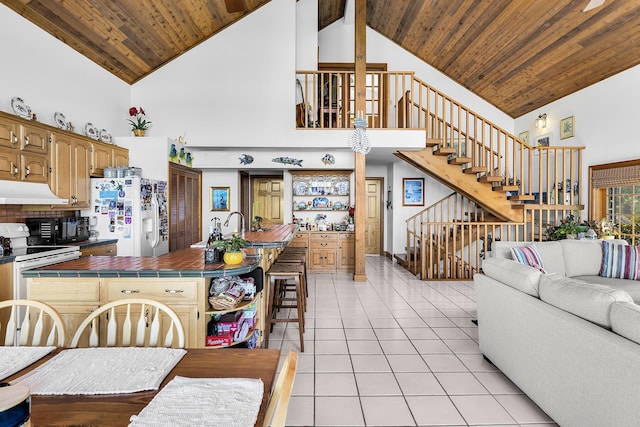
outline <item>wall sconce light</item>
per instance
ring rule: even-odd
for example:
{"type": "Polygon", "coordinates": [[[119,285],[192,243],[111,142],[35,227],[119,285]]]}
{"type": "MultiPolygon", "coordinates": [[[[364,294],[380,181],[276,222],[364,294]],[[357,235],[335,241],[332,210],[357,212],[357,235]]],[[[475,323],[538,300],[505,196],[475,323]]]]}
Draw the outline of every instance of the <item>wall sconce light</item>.
{"type": "Polygon", "coordinates": [[[547,114],[545,113],[541,113],[535,120],[535,127],[538,128],[546,128],[547,126],[547,114]]]}

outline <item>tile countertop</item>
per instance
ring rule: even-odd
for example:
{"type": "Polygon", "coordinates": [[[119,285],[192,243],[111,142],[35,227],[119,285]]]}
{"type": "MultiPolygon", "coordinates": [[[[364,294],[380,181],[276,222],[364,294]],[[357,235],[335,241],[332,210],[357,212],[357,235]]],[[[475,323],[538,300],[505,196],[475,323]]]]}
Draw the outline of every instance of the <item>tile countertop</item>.
{"type": "MultiPolygon", "coordinates": [[[[86,240],[86,241],[63,244],[58,245],[60,246],[79,246],[81,251],[84,248],[96,246],[106,245],[108,244],[117,243],[117,239],[103,239],[99,240],[93,241],[86,240]]],[[[13,263],[15,256],[11,255],[7,255],[5,256],[0,256],[0,265],[6,263],[13,263]]]]}
{"type": "Polygon", "coordinates": [[[230,266],[223,263],[219,264],[204,264],[204,250],[200,248],[190,248],[155,257],[94,256],[81,258],[31,270],[24,270],[22,273],[25,278],[50,277],[144,277],[152,278],[157,277],[177,278],[182,277],[222,277],[228,275],[247,273],[259,266],[260,257],[246,256],[241,264],[230,266]]]}
{"type": "MultiPolygon", "coordinates": [[[[244,237],[247,242],[247,247],[259,249],[262,248],[285,248],[293,238],[298,230],[298,225],[289,224],[291,225],[275,225],[269,226],[263,231],[254,231],[246,232],[244,237]]],[[[206,245],[206,241],[201,241],[190,246],[193,248],[204,248],[206,245]]]]}

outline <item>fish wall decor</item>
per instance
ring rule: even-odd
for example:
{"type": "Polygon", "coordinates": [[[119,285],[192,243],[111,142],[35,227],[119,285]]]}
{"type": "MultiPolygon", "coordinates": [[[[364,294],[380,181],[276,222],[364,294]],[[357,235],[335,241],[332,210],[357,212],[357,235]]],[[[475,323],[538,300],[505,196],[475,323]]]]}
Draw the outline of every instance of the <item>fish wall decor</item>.
{"type": "Polygon", "coordinates": [[[288,157],[277,157],[272,159],[273,162],[281,163],[283,164],[296,165],[302,167],[302,164],[301,164],[303,160],[296,159],[288,157]]]}

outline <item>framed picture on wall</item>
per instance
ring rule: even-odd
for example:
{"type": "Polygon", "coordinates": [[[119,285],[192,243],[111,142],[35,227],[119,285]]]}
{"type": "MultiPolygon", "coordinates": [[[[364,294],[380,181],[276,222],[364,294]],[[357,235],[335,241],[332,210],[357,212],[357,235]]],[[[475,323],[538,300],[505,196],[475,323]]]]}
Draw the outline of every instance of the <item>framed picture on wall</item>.
{"type": "Polygon", "coordinates": [[[539,147],[547,147],[551,145],[552,141],[553,134],[551,133],[546,133],[548,134],[543,134],[536,137],[536,146],[539,147]]]}
{"type": "Polygon", "coordinates": [[[574,136],[574,116],[573,116],[562,119],[560,122],[560,138],[562,139],[569,138],[574,136]]]}
{"type": "Polygon", "coordinates": [[[229,195],[230,197],[230,187],[210,187],[210,211],[230,211],[229,203],[230,205],[229,195]]]}
{"type": "Polygon", "coordinates": [[[424,206],[424,178],[403,178],[403,206],[424,206]]]}
{"type": "Polygon", "coordinates": [[[518,138],[524,142],[528,144],[529,142],[529,131],[525,131],[520,133],[519,132],[518,138]]]}

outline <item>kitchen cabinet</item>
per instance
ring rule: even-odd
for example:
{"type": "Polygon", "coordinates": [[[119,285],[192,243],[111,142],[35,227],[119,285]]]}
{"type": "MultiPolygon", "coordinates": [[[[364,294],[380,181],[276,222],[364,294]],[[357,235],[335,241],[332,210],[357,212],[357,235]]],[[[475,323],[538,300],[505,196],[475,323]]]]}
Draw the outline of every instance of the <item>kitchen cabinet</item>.
{"type": "Polygon", "coordinates": [[[28,281],[28,299],[45,302],[55,308],[61,316],[65,324],[66,333],[65,346],[69,346],[74,333],[85,318],[93,311],[100,306],[100,300],[101,278],[75,278],[71,281],[66,278],[35,278],[28,281]]]}
{"type": "Polygon", "coordinates": [[[48,160],[50,133],[45,125],[39,125],[10,115],[6,113],[0,113],[0,180],[19,180],[40,183],[47,183],[49,175],[49,164],[48,160]]]}
{"type": "Polygon", "coordinates": [[[49,181],[49,185],[54,194],[69,201],[68,204],[51,206],[58,209],[77,209],[88,208],[90,199],[89,187],[91,154],[91,144],[86,140],[74,137],[67,133],[53,133],[51,148],[51,171],[49,181]]]}
{"type": "Polygon", "coordinates": [[[104,177],[104,168],[108,167],[129,166],[129,151],[128,149],[97,141],[93,141],[91,149],[91,177],[104,177]]]}
{"type": "MultiPolygon", "coordinates": [[[[131,298],[144,298],[159,301],[167,305],[173,309],[181,320],[185,333],[185,348],[201,347],[205,344],[198,337],[203,337],[204,331],[199,320],[201,309],[200,304],[204,296],[204,279],[200,278],[189,279],[153,278],[137,278],[133,279],[119,278],[105,279],[105,283],[102,304],[117,300],[131,298]]],[[[168,325],[165,321],[163,335],[167,332],[168,325]]]]}
{"type": "Polygon", "coordinates": [[[117,256],[117,243],[108,243],[110,244],[94,245],[81,248],[81,257],[94,256],[117,256]]]}
{"type": "Polygon", "coordinates": [[[308,251],[309,251],[309,270],[314,271],[334,271],[337,269],[338,249],[338,244],[337,233],[333,232],[311,232],[309,240],[310,244],[308,251]]]}
{"type": "Polygon", "coordinates": [[[123,166],[125,167],[129,166],[129,150],[125,148],[114,146],[112,146],[113,167],[123,166]]]}
{"type": "Polygon", "coordinates": [[[355,233],[351,232],[338,232],[339,247],[338,268],[341,269],[351,269],[351,270],[355,268],[355,233]]]}

